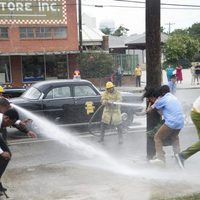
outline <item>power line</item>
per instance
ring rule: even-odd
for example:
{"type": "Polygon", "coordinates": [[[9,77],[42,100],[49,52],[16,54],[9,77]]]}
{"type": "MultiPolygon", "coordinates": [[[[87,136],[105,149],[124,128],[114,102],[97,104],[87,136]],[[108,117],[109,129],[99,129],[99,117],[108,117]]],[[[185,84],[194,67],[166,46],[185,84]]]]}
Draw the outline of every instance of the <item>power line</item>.
{"type": "MultiPolygon", "coordinates": [[[[161,3],[161,5],[170,6],[186,7],[195,7],[193,8],[197,7],[195,8],[200,8],[200,5],[188,4],[173,4],[165,3],[161,3]]],[[[139,1],[125,0],[111,0],[114,1],[121,2],[134,3],[141,4],[145,4],[145,2],[143,1],[139,1]]]]}
{"type": "MultiPolygon", "coordinates": [[[[84,6],[90,7],[103,8],[107,8],[105,7],[110,8],[108,7],[113,8],[128,8],[135,9],[133,8],[138,9],[143,9],[146,7],[142,6],[131,6],[115,5],[107,5],[91,4],[81,4],[84,6]]],[[[166,7],[161,7],[161,9],[172,10],[200,10],[200,6],[199,8],[182,8],[166,7]]]]}
{"type": "MultiPolygon", "coordinates": [[[[161,7],[161,9],[172,10],[198,10],[200,9],[200,5],[192,5],[174,4],[169,4],[161,3],[161,5],[166,6],[186,6],[183,8],[165,7],[161,7]]],[[[133,6],[117,5],[99,4],[83,4],[82,2],[82,6],[94,7],[101,8],[107,7],[120,8],[128,8],[143,9],[146,7],[144,6],[133,6]]],[[[136,1],[124,0],[111,0],[114,1],[125,2],[134,3],[138,3],[145,4],[145,2],[136,1]]],[[[65,5],[71,6],[69,5],[75,6],[80,5],[77,3],[66,3],[65,5]]],[[[35,8],[40,7],[39,5],[31,5],[30,8],[35,8]]],[[[56,4],[58,5],[54,5],[54,7],[61,7],[64,5],[60,4],[56,4]]],[[[8,6],[4,6],[3,8],[6,9],[10,8],[8,6]]],[[[19,8],[25,8],[25,6],[23,6],[19,8]]],[[[1,10],[2,8],[2,6],[1,5],[0,8],[1,10]]],[[[17,6],[16,7],[17,9],[17,6]]]]}

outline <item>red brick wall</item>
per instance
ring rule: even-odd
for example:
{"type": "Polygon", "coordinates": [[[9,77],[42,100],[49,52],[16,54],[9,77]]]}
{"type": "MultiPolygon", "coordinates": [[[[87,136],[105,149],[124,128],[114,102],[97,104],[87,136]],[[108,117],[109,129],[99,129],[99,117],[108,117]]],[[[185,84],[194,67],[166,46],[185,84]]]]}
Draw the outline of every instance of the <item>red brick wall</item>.
{"type": "MultiPolygon", "coordinates": [[[[40,40],[36,39],[28,40],[20,40],[19,35],[19,26],[17,25],[10,25],[9,28],[9,40],[1,40],[0,43],[0,52],[3,53],[20,53],[25,52],[23,53],[38,52],[46,52],[51,51],[49,52],[58,51],[74,51],[78,50],[78,45],[77,24],[77,19],[76,4],[76,0],[68,0],[67,3],[67,39],[44,39],[40,40]]],[[[22,25],[25,27],[29,27],[30,25],[22,25]]],[[[43,26],[45,25],[36,25],[38,26],[36,27],[43,26]]],[[[58,26],[62,26],[64,25],[60,25],[58,26]]]]}

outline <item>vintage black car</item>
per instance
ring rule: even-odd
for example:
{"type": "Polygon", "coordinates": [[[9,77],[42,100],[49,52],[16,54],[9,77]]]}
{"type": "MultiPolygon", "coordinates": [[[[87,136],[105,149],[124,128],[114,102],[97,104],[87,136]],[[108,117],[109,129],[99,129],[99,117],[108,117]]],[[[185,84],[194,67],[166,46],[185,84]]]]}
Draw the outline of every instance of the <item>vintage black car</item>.
{"type": "Polygon", "coordinates": [[[4,97],[9,99],[12,98],[18,97],[22,95],[26,90],[25,88],[5,88],[3,94],[4,97]]]}
{"type": "MultiPolygon", "coordinates": [[[[101,98],[101,92],[90,82],[86,80],[53,80],[49,81],[44,81],[36,83],[24,92],[21,96],[16,98],[10,99],[11,103],[13,103],[30,111],[36,112],[38,114],[42,115],[58,124],[63,125],[77,125],[88,124],[95,111],[101,106],[100,100],[101,98]]],[[[129,107],[125,106],[121,106],[121,110],[125,118],[127,124],[132,123],[134,114],[141,111],[142,107],[140,106],[141,98],[130,93],[122,93],[123,102],[130,103],[138,103],[138,106],[134,106],[129,107]]],[[[97,122],[101,120],[101,110],[97,115],[94,120],[97,122]]]]}

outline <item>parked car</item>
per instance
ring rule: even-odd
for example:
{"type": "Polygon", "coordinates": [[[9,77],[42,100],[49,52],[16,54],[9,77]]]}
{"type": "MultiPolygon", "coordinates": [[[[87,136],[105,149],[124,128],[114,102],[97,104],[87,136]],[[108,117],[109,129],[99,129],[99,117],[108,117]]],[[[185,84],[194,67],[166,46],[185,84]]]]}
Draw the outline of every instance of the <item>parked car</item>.
{"type": "Polygon", "coordinates": [[[9,99],[10,98],[18,97],[22,95],[26,90],[27,89],[21,88],[5,88],[4,91],[3,96],[9,99]]]}
{"type": "MultiPolygon", "coordinates": [[[[42,115],[58,124],[63,125],[78,125],[87,124],[95,112],[101,105],[100,98],[101,100],[101,94],[99,90],[90,82],[86,80],[52,80],[50,81],[44,81],[36,83],[24,92],[21,96],[16,98],[10,99],[11,103],[15,104],[28,110],[42,115]]],[[[122,93],[123,102],[130,103],[139,103],[135,106],[128,107],[126,106],[121,106],[122,115],[126,115],[125,120],[128,126],[132,122],[134,114],[141,111],[142,107],[140,104],[141,98],[130,93],[124,92],[126,93],[122,93]]],[[[101,120],[102,111],[97,114],[94,120],[97,122],[101,120]]]]}

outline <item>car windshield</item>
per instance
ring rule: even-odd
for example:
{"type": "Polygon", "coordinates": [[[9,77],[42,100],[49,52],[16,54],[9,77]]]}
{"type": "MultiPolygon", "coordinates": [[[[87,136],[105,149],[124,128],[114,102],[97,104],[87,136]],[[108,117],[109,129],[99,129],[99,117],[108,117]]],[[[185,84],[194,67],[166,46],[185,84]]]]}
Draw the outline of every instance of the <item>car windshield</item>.
{"type": "Polygon", "coordinates": [[[35,100],[39,99],[42,93],[37,89],[33,87],[31,87],[21,96],[24,98],[35,100]]]}

